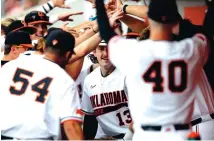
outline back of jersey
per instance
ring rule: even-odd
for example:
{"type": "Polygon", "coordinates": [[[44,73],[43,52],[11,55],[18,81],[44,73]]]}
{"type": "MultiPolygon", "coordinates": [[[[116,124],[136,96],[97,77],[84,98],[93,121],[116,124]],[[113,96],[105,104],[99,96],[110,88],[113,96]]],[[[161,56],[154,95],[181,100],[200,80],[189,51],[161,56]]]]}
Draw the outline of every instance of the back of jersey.
{"type": "Polygon", "coordinates": [[[110,57],[115,66],[128,75],[126,81],[129,95],[130,109],[133,118],[137,125],[147,124],[156,125],[162,125],[180,123],[186,123],[190,122],[192,114],[195,95],[193,91],[197,82],[197,74],[202,68],[204,63],[205,41],[200,40],[198,36],[193,39],[187,39],[180,42],[155,41],[149,40],[138,42],[132,40],[116,39],[110,43],[110,57]],[[114,57],[116,50],[121,45],[121,59],[125,64],[118,61],[114,57]],[[133,53],[132,58],[125,59],[128,53],[133,53]]]}
{"type": "MultiPolygon", "coordinates": [[[[40,57],[36,55],[28,56],[22,55],[17,59],[10,62],[3,67],[1,71],[1,76],[2,82],[1,87],[1,100],[3,100],[1,103],[3,108],[2,125],[2,130],[3,135],[11,137],[24,138],[39,138],[37,137],[46,138],[56,136],[58,136],[59,131],[60,117],[62,115],[62,111],[60,109],[62,105],[60,101],[71,86],[73,82],[61,68],[56,64],[40,57]]],[[[72,103],[67,102],[69,108],[72,103]]]]}

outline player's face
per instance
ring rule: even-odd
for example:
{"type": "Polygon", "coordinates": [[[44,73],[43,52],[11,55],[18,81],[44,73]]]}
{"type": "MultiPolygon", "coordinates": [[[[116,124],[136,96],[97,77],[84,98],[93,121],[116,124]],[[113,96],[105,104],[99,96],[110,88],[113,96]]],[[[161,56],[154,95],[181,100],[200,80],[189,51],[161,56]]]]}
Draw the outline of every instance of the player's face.
{"type": "Polygon", "coordinates": [[[47,32],[47,25],[45,24],[40,23],[38,24],[34,24],[33,27],[34,25],[37,29],[37,31],[35,35],[38,37],[44,37],[44,36],[47,32]]]}
{"type": "Polygon", "coordinates": [[[98,46],[96,49],[95,54],[94,54],[97,58],[98,62],[101,67],[105,67],[112,66],[112,64],[109,59],[108,54],[108,50],[107,46],[98,46]]]}

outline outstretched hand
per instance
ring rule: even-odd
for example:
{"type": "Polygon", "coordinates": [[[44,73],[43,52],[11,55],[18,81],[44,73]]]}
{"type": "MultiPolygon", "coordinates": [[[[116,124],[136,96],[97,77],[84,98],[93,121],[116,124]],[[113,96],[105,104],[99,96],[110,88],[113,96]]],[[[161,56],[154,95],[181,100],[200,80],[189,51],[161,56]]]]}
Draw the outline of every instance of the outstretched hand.
{"type": "Polygon", "coordinates": [[[82,12],[66,12],[68,13],[63,13],[58,15],[58,19],[62,21],[72,21],[74,20],[70,18],[70,16],[77,15],[81,15],[84,13],[82,12]]]}
{"type": "Polygon", "coordinates": [[[80,37],[79,36],[79,35],[76,30],[71,27],[67,26],[69,23],[64,23],[61,28],[63,30],[70,33],[71,34],[76,38],[80,37]]]}
{"type": "Polygon", "coordinates": [[[123,18],[124,14],[121,8],[120,10],[118,10],[114,13],[112,15],[109,20],[110,26],[113,28],[117,27],[119,25],[116,21],[122,18],[123,18]]]}

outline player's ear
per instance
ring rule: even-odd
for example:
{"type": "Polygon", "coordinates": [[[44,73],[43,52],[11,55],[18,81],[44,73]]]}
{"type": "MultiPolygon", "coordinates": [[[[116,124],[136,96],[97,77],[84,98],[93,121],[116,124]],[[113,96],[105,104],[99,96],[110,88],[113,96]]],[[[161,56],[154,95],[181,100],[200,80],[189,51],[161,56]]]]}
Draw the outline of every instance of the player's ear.
{"type": "Polygon", "coordinates": [[[11,46],[11,51],[13,54],[16,50],[16,47],[15,46],[11,46]]]}
{"type": "Polygon", "coordinates": [[[96,49],[92,52],[95,57],[97,57],[96,54],[96,49]]]}
{"type": "Polygon", "coordinates": [[[70,60],[69,59],[72,57],[70,55],[71,51],[68,51],[68,53],[67,51],[65,55],[66,59],[70,60]]]}

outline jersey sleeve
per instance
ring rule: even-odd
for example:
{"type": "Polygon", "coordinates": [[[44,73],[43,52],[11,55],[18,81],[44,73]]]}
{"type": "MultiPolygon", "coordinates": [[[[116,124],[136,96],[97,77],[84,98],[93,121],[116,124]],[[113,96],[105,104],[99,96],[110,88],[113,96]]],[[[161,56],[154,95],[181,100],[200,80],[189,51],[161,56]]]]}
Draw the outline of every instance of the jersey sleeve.
{"type": "Polygon", "coordinates": [[[81,104],[82,111],[86,114],[89,115],[93,115],[94,113],[90,99],[90,98],[87,93],[88,93],[86,81],[84,81],[83,92],[81,104]]]}
{"type": "Polygon", "coordinates": [[[196,34],[193,38],[193,44],[194,42],[195,50],[201,55],[199,56],[201,61],[203,65],[207,62],[209,56],[209,52],[208,41],[206,37],[202,34],[196,34]]]}
{"type": "Polygon", "coordinates": [[[61,99],[60,104],[60,115],[61,123],[62,123],[67,120],[75,120],[81,122],[82,122],[83,118],[83,115],[81,111],[80,101],[76,86],[73,83],[67,90],[61,99]]]}
{"type": "Polygon", "coordinates": [[[119,36],[115,36],[110,40],[108,45],[109,57],[111,61],[122,73],[126,75],[132,72],[132,68],[137,66],[134,66],[138,57],[137,49],[136,49],[138,45],[138,41],[131,39],[125,39],[119,36]]]}

